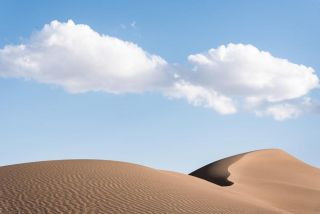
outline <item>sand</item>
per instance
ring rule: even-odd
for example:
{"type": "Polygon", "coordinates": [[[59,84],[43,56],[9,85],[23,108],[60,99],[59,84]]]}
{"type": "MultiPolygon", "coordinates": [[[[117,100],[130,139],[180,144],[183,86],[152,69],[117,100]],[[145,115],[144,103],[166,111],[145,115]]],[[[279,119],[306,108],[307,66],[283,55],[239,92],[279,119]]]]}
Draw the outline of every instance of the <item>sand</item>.
{"type": "Polygon", "coordinates": [[[266,150],[243,154],[236,158],[221,160],[219,164],[208,165],[215,169],[218,176],[211,173],[209,177],[223,177],[233,183],[231,185],[222,187],[205,179],[179,173],[158,170],[134,164],[114,161],[100,160],[71,160],[49,161],[21,164],[0,167],[0,213],[195,213],[320,213],[319,198],[319,170],[301,162],[281,151],[266,150]]]}
{"type": "Polygon", "coordinates": [[[231,174],[229,178],[234,184],[230,188],[243,194],[255,196],[254,197],[264,201],[273,206],[293,213],[315,213],[320,214],[320,169],[311,166],[306,164],[283,151],[279,150],[263,150],[246,154],[238,161],[231,165],[229,169],[231,174]]]}
{"type": "Polygon", "coordinates": [[[234,183],[227,178],[230,176],[229,167],[231,165],[242,157],[245,154],[240,154],[238,155],[237,155],[220,160],[216,161],[205,166],[189,174],[191,175],[203,179],[221,186],[230,186],[234,183]]]}
{"type": "Polygon", "coordinates": [[[191,175],[210,181],[219,185],[226,186],[226,188],[240,194],[244,197],[255,199],[272,207],[280,209],[285,212],[306,214],[307,213],[320,213],[320,169],[311,166],[295,158],[282,150],[276,149],[270,149],[245,153],[220,160],[207,165],[191,173],[191,175]],[[216,176],[221,180],[225,181],[221,183],[217,182],[216,176]],[[222,185],[227,183],[230,185],[222,185]]]}

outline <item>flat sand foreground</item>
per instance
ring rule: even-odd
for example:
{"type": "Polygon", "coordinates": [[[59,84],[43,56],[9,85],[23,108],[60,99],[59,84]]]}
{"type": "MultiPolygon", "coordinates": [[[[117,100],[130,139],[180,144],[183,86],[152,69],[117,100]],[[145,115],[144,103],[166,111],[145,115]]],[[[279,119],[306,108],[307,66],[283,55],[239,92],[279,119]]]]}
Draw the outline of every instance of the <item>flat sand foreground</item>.
{"type": "Polygon", "coordinates": [[[195,171],[190,175],[153,169],[148,167],[122,162],[102,160],[72,160],[48,161],[20,164],[0,167],[0,213],[195,213],[320,213],[320,170],[300,161],[280,150],[259,150],[220,160],[195,171]]]}

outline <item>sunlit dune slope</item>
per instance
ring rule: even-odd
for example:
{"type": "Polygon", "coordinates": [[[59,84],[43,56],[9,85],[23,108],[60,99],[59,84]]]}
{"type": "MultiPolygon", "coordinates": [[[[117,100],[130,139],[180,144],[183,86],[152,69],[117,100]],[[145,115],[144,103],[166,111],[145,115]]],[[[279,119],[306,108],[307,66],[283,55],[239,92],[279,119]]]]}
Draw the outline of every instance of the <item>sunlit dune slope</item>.
{"type": "Polygon", "coordinates": [[[261,201],[273,207],[276,207],[289,213],[320,213],[320,170],[304,163],[285,152],[277,149],[272,149],[268,150],[262,150],[246,153],[220,160],[199,169],[191,174],[197,177],[219,184],[219,179],[228,184],[226,188],[243,195],[243,196],[261,201]]]}
{"type": "Polygon", "coordinates": [[[279,210],[262,202],[255,201],[222,187],[192,176],[170,172],[166,172],[128,163],[97,160],[65,160],[63,161],[51,161],[22,164],[0,167],[0,213],[194,213],[283,213],[279,210]]]}

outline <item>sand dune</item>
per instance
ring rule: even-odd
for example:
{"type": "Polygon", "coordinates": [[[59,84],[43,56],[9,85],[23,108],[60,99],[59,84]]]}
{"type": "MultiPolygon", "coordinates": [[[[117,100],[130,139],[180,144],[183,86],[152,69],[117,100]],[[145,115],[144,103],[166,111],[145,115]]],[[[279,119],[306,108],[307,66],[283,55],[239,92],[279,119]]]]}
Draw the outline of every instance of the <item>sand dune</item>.
{"type": "MultiPolygon", "coordinates": [[[[196,213],[317,213],[319,208],[319,169],[313,168],[295,159],[280,151],[268,151],[249,153],[228,159],[221,160],[219,164],[208,165],[215,172],[208,175],[209,177],[229,180],[234,185],[223,187],[194,176],[171,172],[163,171],[133,164],[113,161],[95,160],[70,160],[37,162],[0,167],[0,213],[196,213]],[[298,176],[294,178],[289,175],[298,176]]],[[[202,171],[202,175],[207,175],[202,171]]]]}
{"type": "Polygon", "coordinates": [[[294,213],[320,213],[320,170],[304,163],[281,150],[263,150],[244,155],[241,159],[229,168],[231,174],[230,178],[235,184],[231,188],[246,194],[255,196],[255,197],[265,201],[274,206],[294,213]]]}
{"type": "Polygon", "coordinates": [[[280,209],[289,213],[320,213],[320,170],[304,163],[285,152],[281,150],[273,149],[246,153],[224,159],[210,164],[195,171],[191,175],[207,180],[220,185],[216,178],[217,176],[230,185],[226,188],[242,194],[244,196],[256,199],[269,205],[280,209]]]}

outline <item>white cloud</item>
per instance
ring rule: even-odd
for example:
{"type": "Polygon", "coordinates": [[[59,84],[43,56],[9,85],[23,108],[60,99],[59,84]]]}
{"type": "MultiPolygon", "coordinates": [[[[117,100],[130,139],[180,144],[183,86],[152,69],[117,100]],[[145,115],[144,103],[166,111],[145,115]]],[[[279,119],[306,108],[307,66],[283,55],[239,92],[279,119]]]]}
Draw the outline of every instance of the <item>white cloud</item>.
{"type": "MultiPolygon", "coordinates": [[[[65,23],[54,21],[46,25],[39,31],[34,33],[26,43],[19,45],[8,45],[0,50],[0,77],[24,78],[43,83],[59,85],[69,92],[76,93],[91,91],[103,91],[111,93],[136,93],[153,90],[173,98],[184,98],[192,105],[210,108],[222,114],[231,114],[241,111],[252,112],[260,116],[268,115],[280,120],[297,117],[306,109],[312,109],[310,105],[300,104],[310,91],[319,86],[319,80],[312,68],[292,63],[285,59],[278,58],[251,45],[231,44],[212,49],[205,53],[191,55],[187,58],[193,66],[192,71],[175,64],[169,64],[159,56],[150,54],[137,45],[117,38],[97,33],[87,25],[77,24],[70,20],[65,23]]],[[[135,27],[135,22],[131,22],[131,26],[135,27]]]]}
{"type": "Polygon", "coordinates": [[[285,59],[278,58],[273,56],[268,52],[262,51],[251,45],[235,44],[230,44],[226,46],[221,46],[216,49],[210,49],[207,54],[195,54],[188,57],[189,61],[195,66],[192,78],[195,82],[212,89],[227,95],[238,96],[242,96],[257,100],[265,100],[271,102],[275,102],[297,98],[306,94],[312,89],[319,85],[319,80],[312,68],[292,63],[285,59]]]}
{"type": "Polygon", "coordinates": [[[134,43],[124,41],[117,38],[99,34],[86,25],[76,24],[70,20],[66,23],[61,23],[57,21],[53,21],[49,24],[44,26],[42,30],[33,34],[27,44],[16,45],[16,46],[9,45],[0,50],[0,76],[7,77],[17,77],[31,79],[40,82],[60,85],[70,92],[100,91],[112,92],[116,93],[121,92],[136,92],[153,89],[167,80],[166,61],[160,57],[155,55],[150,55],[134,43]]]}
{"type": "Polygon", "coordinates": [[[298,107],[298,106],[286,103],[282,103],[284,104],[280,104],[272,105],[268,106],[265,110],[261,111],[258,111],[255,113],[259,116],[268,116],[268,115],[272,116],[275,120],[279,120],[280,121],[292,118],[295,118],[301,114],[301,110],[298,107]]]}
{"type": "MultiPolygon", "coordinates": [[[[235,44],[230,44],[226,46],[222,45],[216,49],[210,49],[208,53],[191,55],[187,59],[194,65],[193,70],[188,78],[196,85],[200,85],[207,90],[214,90],[222,96],[226,96],[233,100],[237,100],[244,105],[236,108],[242,108],[254,112],[260,112],[260,115],[272,115],[276,120],[281,120],[298,116],[302,110],[291,104],[286,104],[286,101],[301,99],[313,89],[319,87],[319,80],[312,68],[292,63],[285,59],[278,58],[273,56],[268,52],[262,51],[251,45],[235,44]]],[[[303,105],[299,105],[299,108],[303,108],[303,105]]]]}
{"type": "Polygon", "coordinates": [[[222,114],[232,114],[236,112],[236,109],[231,99],[225,96],[218,94],[216,91],[204,88],[205,87],[193,85],[187,82],[183,81],[179,81],[174,84],[173,88],[169,90],[170,91],[166,94],[170,97],[179,98],[186,98],[188,102],[196,106],[202,106],[213,109],[218,112],[222,114]]]}

